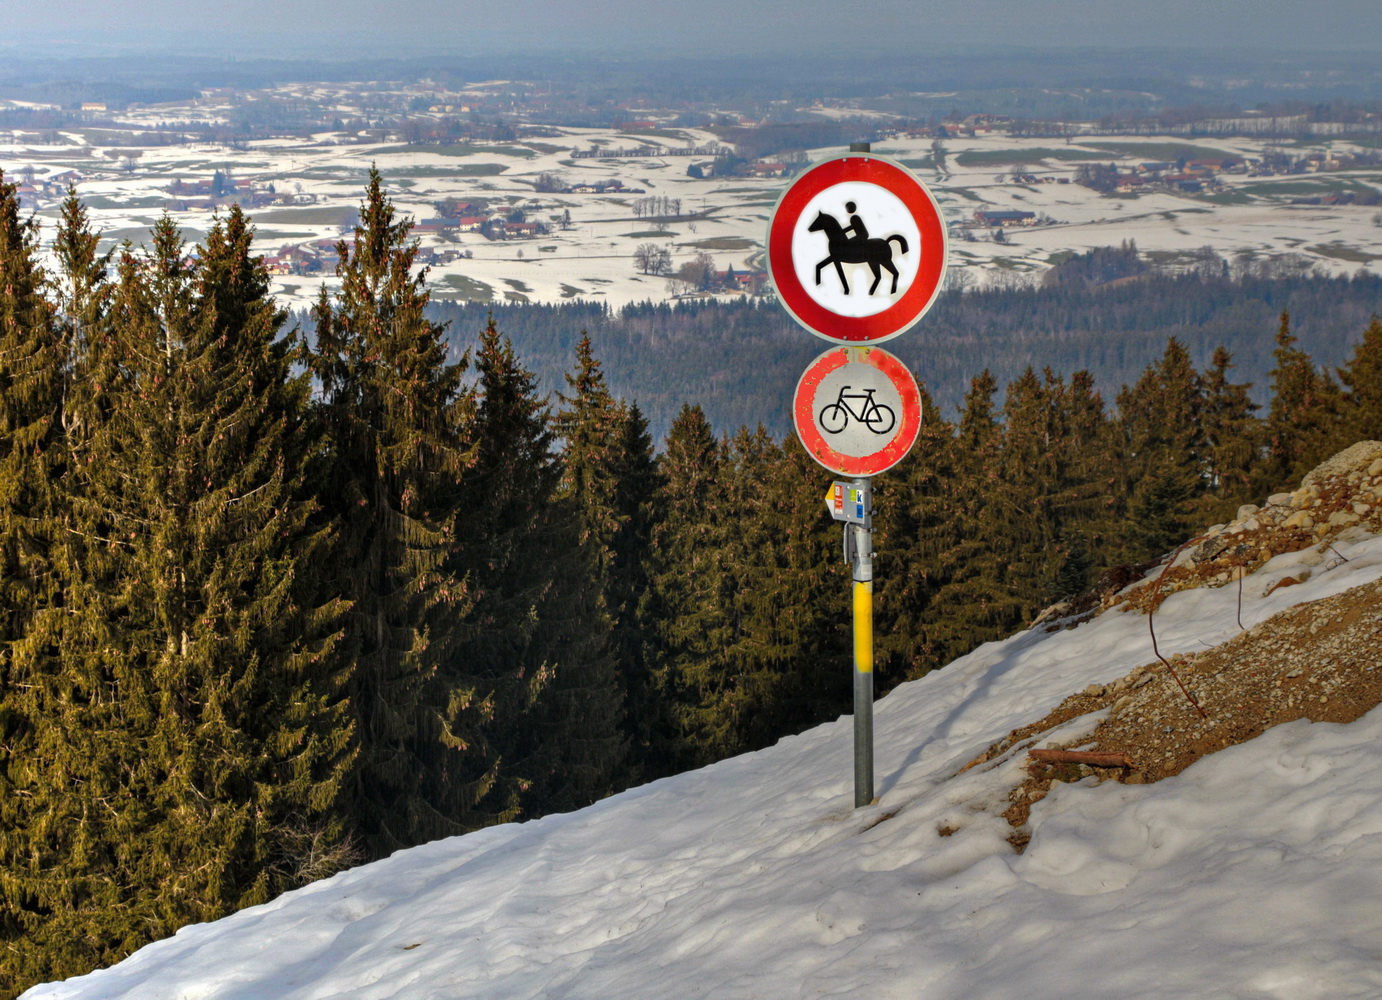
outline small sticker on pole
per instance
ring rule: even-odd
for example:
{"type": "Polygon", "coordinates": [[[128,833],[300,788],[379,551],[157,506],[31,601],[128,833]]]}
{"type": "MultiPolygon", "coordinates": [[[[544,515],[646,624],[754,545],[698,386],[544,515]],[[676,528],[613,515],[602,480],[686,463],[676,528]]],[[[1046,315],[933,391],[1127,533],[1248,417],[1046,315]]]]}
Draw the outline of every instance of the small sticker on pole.
{"type": "Polygon", "coordinates": [[[833,519],[848,523],[871,526],[872,502],[872,490],[866,483],[862,485],[850,482],[835,481],[827,492],[825,498],[826,505],[833,519]]]}

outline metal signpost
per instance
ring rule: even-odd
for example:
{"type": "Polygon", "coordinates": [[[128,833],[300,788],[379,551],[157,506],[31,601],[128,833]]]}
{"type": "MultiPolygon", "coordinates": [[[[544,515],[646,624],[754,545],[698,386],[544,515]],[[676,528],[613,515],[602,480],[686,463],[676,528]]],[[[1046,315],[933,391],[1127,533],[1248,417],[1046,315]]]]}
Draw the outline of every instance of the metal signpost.
{"type": "Polygon", "coordinates": [[[899,164],[870,154],[868,143],[851,145],[850,153],[821,161],[798,177],[782,195],[770,221],[767,260],[775,291],[793,318],[813,334],[838,345],[813,360],[799,382],[793,398],[793,423],[806,450],[825,468],[851,479],[834,483],[824,499],[832,517],[844,523],[844,557],[853,567],[854,707],[854,779],[856,808],[873,802],[873,614],[872,477],[892,467],[906,455],[916,440],[921,422],[920,393],[913,375],[899,359],[876,346],[906,331],[928,310],[940,289],[946,262],[946,232],[937,204],[920,180],[899,164]]]}

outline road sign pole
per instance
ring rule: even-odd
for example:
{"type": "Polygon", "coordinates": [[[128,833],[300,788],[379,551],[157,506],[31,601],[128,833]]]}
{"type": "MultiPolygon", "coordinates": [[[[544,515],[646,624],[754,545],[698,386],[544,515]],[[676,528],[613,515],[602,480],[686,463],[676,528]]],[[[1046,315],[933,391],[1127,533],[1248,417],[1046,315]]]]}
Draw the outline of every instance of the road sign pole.
{"type": "Polygon", "coordinates": [[[799,381],[792,402],[793,421],[804,448],[820,465],[853,481],[833,483],[825,502],[833,518],[844,522],[844,557],[852,567],[855,808],[874,802],[873,723],[873,562],[870,479],[901,461],[916,440],[922,418],[919,388],[908,367],[879,346],[909,329],[935,302],[945,273],[947,229],[938,204],[922,182],[903,165],[873,154],[869,143],[855,143],[848,153],[827,157],[807,169],[785,189],[770,217],[764,257],[776,295],[795,321],[813,334],[839,346],[813,360],[799,381]]]}
{"type": "MultiPolygon", "coordinates": [[[[871,804],[874,798],[873,747],[873,570],[872,525],[870,516],[868,524],[853,523],[843,526],[846,533],[853,532],[853,575],[854,705],[854,779],[856,808],[871,804]]],[[[855,486],[862,491],[871,491],[870,478],[854,479],[855,486]]]]}

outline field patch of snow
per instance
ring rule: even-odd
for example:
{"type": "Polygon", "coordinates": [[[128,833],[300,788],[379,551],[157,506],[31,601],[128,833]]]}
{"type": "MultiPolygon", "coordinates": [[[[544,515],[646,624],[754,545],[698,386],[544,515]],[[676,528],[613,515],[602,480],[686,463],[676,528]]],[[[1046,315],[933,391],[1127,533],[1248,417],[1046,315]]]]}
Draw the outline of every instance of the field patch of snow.
{"type": "MultiPolygon", "coordinates": [[[[632,258],[638,243],[651,241],[669,250],[674,268],[696,256],[705,240],[725,241],[730,248],[710,250],[718,267],[742,272],[760,266],[768,215],[787,182],[781,178],[695,178],[687,175],[689,165],[710,166],[711,157],[654,155],[616,159],[572,158],[589,147],[628,148],[653,140],[663,149],[709,146],[717,136],[690,127],[648,136],[611,129],[563,128],[530,143],[411,147],[326,133],[309,140],[266,139],[235,148],[209,144],[139,148],[132,163],[121,159],[132,150],[101,147],[94,129],[68,134],[69,147],[46,146],[22,132],[0,136],[0,167],[9,177],[32,165],[41,177],[74,168],[85,176],[78,193],[93,200],[93,224],[139,244],[149,225],[146,212],[168,200],[172,180],[208,180],[216,169],[230,169],[239,177],[318,197],[306,225],[283,226],[284,208],[251,211],[270,216],[257,247],[265,253],[312,238],[337,238],[362,194],[366,171],[377,163],[400,210],[419,221],[434,217],[437,201],[483,199],[493,208],[520,207],[552,230],[536,240],[488,241],[478,234],[420,235],[423,247],[469,250],[473,258],[436,265],[432,275],[458,279],[437,291],[440,297],[503,296],[504,278],[517,278],[529,286],[528,301],[559,302],[576,296],[621,305],[677,294],[665,279],[639,275],[632,258]],[[542,174],[556,174],[569,183],[621,180],[623,194],[541,194],[533,186],[542,174]],[[682,199],[683,213],[700,217],[653,226],[633,210],[636,200],[650,196],[682,199]],[[672,234],[654,239],[629,235],[660,227],[672,234]],[[569,227],[551,221],[569,210],[569,227]]],[[[1160,260],[1187,260],[1202,248],[1263,258],[1294,254],[1329,273],[1348,274],[1377,267],[1377,208],[1364,205],[1290,205],[1291,198],[1338,189],[1375,190],[1382,186],[1382,168],[1264,178],[1224,174],[1225,192],[1213,197],[1155,191],[1109,198],[1070,182],[1080,163],[1117,162],[1124,168],[1184,146],[1242,156],[1261,156],[1264,142],[1245,139],[1183,140],[1177,137],[1077,137],[1072,142],[983,134],[942,140],[943,162],[936,164],[930,138],[895,138],[876,144],[876,152],[917,165],[953,229],[951,267],[976,287],[1036,279],[1059,256],[1132,240],[1160,260]],[[1007,228],[1000,244],[989,230],[967,226],[978,209],[1031,211],[1052,221],[1049,225],[1007,228]],[[1011,171],[1021,165],[1037,183],[1012,183],[1011,171]]],[[[309,306],[321,281],[279,276],[274,288],[289,306],[309,306]]],[[[206,232],[207,210],[173,212],[189,232],[206,232]]],[[[56,233],[57,204],[43,202],[38,213],[48,243],[56,233]]],[[[157,120],[175,122],[186,110],[160,106],[157,120]]],[[[1318,146],[1346,151],[1349,144],[1336,140],[1318,146]]],[[[865,110],[822,108],[821,113],[865,110]]]]}

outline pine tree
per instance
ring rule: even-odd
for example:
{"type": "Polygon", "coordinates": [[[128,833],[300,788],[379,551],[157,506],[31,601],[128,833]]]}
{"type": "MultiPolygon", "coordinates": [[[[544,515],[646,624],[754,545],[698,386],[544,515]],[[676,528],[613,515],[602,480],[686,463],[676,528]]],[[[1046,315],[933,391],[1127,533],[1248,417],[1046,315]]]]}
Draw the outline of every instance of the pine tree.
{"type": "Polygon", "coordinates": [[[1291,332],[1289,313],[1282,312],[1273,355],[1276,365],[1271,372],[1272,397],[1266,423],[1266,460],[1260,467],[1258,493],[1297,486],[1302,476],[1326,457],[1337,437],[1341,396],[1337,385],[1331,377],[1317,368],[1308,353],[1296,347],[1297,339],[1291,332]]]}
{"type": "Polygon", "coordinates": [[[1361,440],[1382,440],[1382,322],[1374,315],[1346,367],[1339,372],[1340,380],[1347,389],[1340,431],[1333,443],[1333,448],[1342,448],[1361,440]]]}
{"type": "Polygon", "coordinates": [[[66,468],[66,451],[60,435],[62,390],[66,366],[58,320],[44,294],[45,275],[38,262],[38,226],[21,217],[17,186],[0,175],[0,749],[0,992],[13,993],[41,978],[51,968],[72,968],[63,944],[49,954],[31,942],[42,930],[51,907],[64,903],[51,889],[47,867],[54,862],[42,844],[51,827],[47,807],[54,790],[48,787],[43,757],[54,748],[53,703],[61,699],[56,644],[63,612],[61,503],[56,487],[66,468]]]}
{"type": "Polygon", "coordinates": [[[714,662],[728,645],[731,628],[728,612],[729,588],[725,562],[728,526],[722,490],[725,484],[724,455],[701,408],[686,404],[672,423],[658,467],[664,479],[656,504],[662,515],[653,530],[650,581],[650,612],[655,625],[654,676],[663,713],[655,725],[647,777],[661,777],[714,758],[714,749],[704,746],[704,734],[695,731],[689,717],[703,697],[701,675],[715,670],[714,662]]]}
{"type": "Polygon", "coordinates": [[[482,691],[441,669],[470,600],[465,584],[444,569],[458,531],[457,484],[472,456],[461,432],[463,362],[448,363],[443,329],[423,315],[428,299],[424,275],[412,273],[418,247],[407,239],[412,223],[399,221],[377,171],[372,168],[353,241],[339,243],[341,288],[332,300],[323,289],[315,309],[316,341],[306,360],[321,389],[319,416],[330,462],[320,474],[328,513],[338,526],[332,583],[351,605],[342,653],[352,670],[348,687],[359,755],[347,790],[351,821],[365,835],[374,855],[473,828],[470,812],[489,787],[459,778],[467,773],[465,755],[474,729],[487,723],[482,691]]]}
{"type": "Polygon", "coordinates": [[[1207,482],[1204,472],[1206,447],[1202,412],[1203,400],[1200,376],[1194,369],[1184,345],[1172,337],[1161,360],[1149,366],[1132,388],[1125,387],[1117,397],[1118,417],[1114,427],[1114,453],[1123,472],[1123,493],[1128,497],[1117,557],[1122,562],[1136,562],[1162,553],[1194,532],[1196,511],[1207,482]]]}

